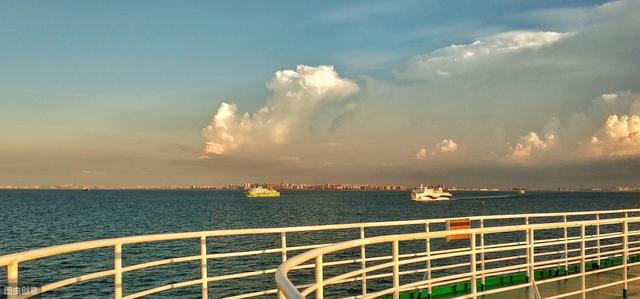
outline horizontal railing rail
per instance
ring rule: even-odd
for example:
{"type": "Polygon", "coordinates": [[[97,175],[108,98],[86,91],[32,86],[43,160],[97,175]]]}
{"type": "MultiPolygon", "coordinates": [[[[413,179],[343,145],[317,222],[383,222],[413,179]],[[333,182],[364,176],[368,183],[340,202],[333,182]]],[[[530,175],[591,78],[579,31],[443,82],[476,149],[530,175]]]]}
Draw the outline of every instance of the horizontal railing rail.
{"type": "Polygon", "coordinates": [[[291,258],[279,266],[275,276],[278,287],[286,298],[302,299],[313,292],[318,299],[324,298],[324,288],[328,286],[353,281],[368,273],[387,269],[386,277],[392,277],[392,286],[373,293],[364,293],[354,298],[375,298],[388,295],[398,298],[402,291],[428,288],[460,282],[469,282],[469,294],[461,294],[459,298],[476,298],[480,296],[529,287],[529,298],[539,297],[538,286],[565,279],[580,278],[580,290],[563,292],[556,294],[550,298],[561,298],[579,294],[585,298],[587,293],[611,286],[622,285],[621,295],[626,296],[628,283],[640,279],[640,277],[628,278],[628,266],[639,265],[640,261],[628,263],[630,254],[640,254],[640,247],[631,245],[640,244],[640,241],[629,242],[629,237],[640,236],[640,230],[629,231],[629,224],[640,224],[640,217],[628,217],[628,212],[622,217],[596,220],[530,224],[496,227],[484,227],[451,231],[443,231],[388,235],[352,240],[313,249],[291,258]],[[328,277],[324,273],[324,258],[332,254],[354,249],[380,244],[390,244],[392,255],[391,261],[328,277]],[[454,235],[469,235],[469,246],[461,250],[432,252],[427,249],[422,257],[403,259],[408,256],[399,254],[400,243],[423,240],[428,242],[437,239],[443,239],[454,235]],[[468,257],[468,261],[446,266],[448,268],[467,268],[466,272],[434,278],[421,279],[410,283],[400,284],[401,266],[427,262],[427,268],[403,272],[408,273],[437,271],[445,267],[431,267],[429,261],[468,257]],[[527,283],[490,290],[478,289],[477,283],[479,279],[484,284],[485,277],[508,274],[526,271],[527,283]],[[539,281],[535,280],[535,271],[562,264],[566,266],[576,262],[580,264],[578,273],[539,281]],[[288,274],[291,270],[310,261],[315,265],[315,278],[312,283],[299,286],[290,281],[288,274]],[[623,277],[617,281],[590,287],[585,282],[586,276],[623,269],[623,277]],[[526,233],[524,242],[508,242],[486,246],[482,241],[487,235],[520,232],[526,233]],[[622,257],[622,265],[587,272],[585,268],[587,262],[596,260],[599,264],[602,258],[622,257]],[[535,239],[535,232],[558,230],[564,233],[563,238],[535,239]],[[485,254],[500,252],[520,252],[524,250],[525,254],[492,260],[483,258],[485,254]],[[608,225],[620,225],[620,230],[612,233],[600,234],[600,227],[608,225]],[[537,253],[535,249],[563,245],[564,249],[537,253]],[[551,254],[561,254],[560,258],[542,260],[538,261],[537,257],[551,254]],[[485,269],[485,264],[497,261],[504,263],[497,268],[485,269]],[[566,230],[579,229],[579,236],[568,237],[566,230]],[[602,240],[620,239],[622,241],[601,246],[602,240]],[[513,265],[503,264],[509,259],[519,259],[523,262],[513,265]],[[597,234],[587,235],[586,228],[594,228],[597,234]],[[571,244],[576,244],[580,247],[576,249],[567,249],[571,244]],[[602,249],[618,246],[622,248],[611,250],[602,249]],[[579,251],[578,255],[570,257],[569,253],[579,251]],[[588,242],[595,243],[595,246],[586,246],[588,242]],[[587,250],[595,253],[586,254],[587,250]]]}
{"type": "MultiPolygon", "coordinates": [[[[26,298],[83,282],[110,277],[114,279],[113,290],[114,298],[137,298],[173,289],[200,285],[202,298],[208,298],[210,285],[232,280],[251,279],[257,277],[273,277],[277,267],[256,268],[245,272],[231,270],[213,275],[209,272],[208,262],[241,257],[277,255],[281,262],[287,261],[290,256],[298,252],[323,248],[336,242],[337,234],[331,232],[340,231],[354,232],[362,241],[371,234],[371,229],[381,228],[400,230],[407,229],[418,232],[433,231],[433,225],[440,225],[442,230],[448,218],[339,224],[293,227],[234,229],[135,236],[79,242],[36,249],[0,256],[0,268],[6,268],[8,288],[20,288],[20,266],[36,260],[99,249],[109,249],[113,251],[113,268],[87,273],[80,273],[76,276],[66,277],[39,287],[36,293],[20,294],[11,293],[10,298],[26,298]],[[199,262],[200,278],[176,282],[128,293],[124,292],[123,274],[162,266],[189,262],[199,262]],[[157,243],[179,240],[193,240],[199,243],[199,253],[195,255],[177,256],[128,265],[123,264],[123,249],[134,244],[157,243]],[[211,248],[207,249],[207,242],[219,238],[257,236],[259,235],[273,235],[280,241],[275,244],[271,243],[257,244],[265,247],[260,249],[238,250],[230,252],[210,252],[211,248]],[[330,232],[326,239],[311,241],[299,240],[294,246],[294,236],[299,233],[319,233],[330,232]]],[[[640,209],[628,210],[586,211],[561,213],[542,213],[507,215],[493,215],[465,217],[476,227],[489,229],[488,222],[503,220],[526,223],[536,219],[540,221],[561,221],[571,223],[577,222],[573,218],[592,218],[597,219],[632,213],[640,213],[640,209]]],[[[366,244],[360,244],[358,249],[359,253],[356,257],[326,262],[324,266],[338,267],[351,264],[359,264],[361,269],[367,269],[367,264],[388,261],[393,262],[394,255],[367,256],[366,244]]],[[[361,296],[367,296],[367,281],[388,277],[392,277],[394,273],[370,274],[364,271],[357,276],[349,279],[361,283],[361,296]]],[[[244,298],[264,296],[284,296],[275,288],[225,295],[229,298],[244,298]]],[[[422,261],[428,266],[424,269],[398,272],[398,276],[422,273],[431,278],[432,271],[452,269],[452,266],[429,267],[430,259],[422,261]]],[[[399,254],[397,258],[424,257],[445,253],[451,249],[433,249],[427,244],[427,250],[423,252],[399,254]]],[[[290,268],[289,271],[317,270],[315,264],[304,264],[290,268]]],[[[479,262],[484,270],[493,261],[485,258],[482,251],[479,262]]],[[[599,242],[608,236],[597,232],[598,245],[591,249],[599,251],[602,247],[599,242]]],[[[569,237],[565,234],[559,241],[566,241],[563,245],[572,244],[568,241],[581,241],[575,237],[569,237]]],[[[557,253],[565,255],[576,252],[575,249],[565,248],[557,253]]],[[[430,280],[426,280],[429,288],[437,285],[430,280]]],[[[481,245],[488,253],[492,245],[481,245]]],[[[563,257],[564,264],[570,261],[569,257],[563,257]]],[[[483,275],[494,272],[477,272],[483,275]]],[[[394,233],[385,229],[384,234],[394,233]]],[[[455,250],[470,250],[470,247],[455,250]]],[[[480,234],[480,243],[484,240],[480,234]]],[[[508,258],[501,262],[509,262],[508,258]]]]}

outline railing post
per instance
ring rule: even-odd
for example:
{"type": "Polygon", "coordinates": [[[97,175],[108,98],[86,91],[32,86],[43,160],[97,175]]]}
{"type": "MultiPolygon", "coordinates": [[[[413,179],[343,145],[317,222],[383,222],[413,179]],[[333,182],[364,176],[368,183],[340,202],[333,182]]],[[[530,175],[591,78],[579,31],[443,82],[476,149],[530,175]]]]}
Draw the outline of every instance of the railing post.
{"type": "Polygon", "coordinates": [[[315,298],[318,299],[323,299],[323,255],[319,255],[316,257],[315,264],[315,280],[317,285],[315,298]]]}
{"type": "Polygon", "coordinates": [[[123,294],[122,277],[122,244],[116,244],[114,247],[114,299],[121,299],[123,294]]]}
{"type": "Polygon", "coordinates": [[[563,231],[564,243],[564,256],[565,260],[564,263],[565,275],[568,275],[569,270],[568,265],[568,228],[566,224],[567,224],[567,217],[566,212],[563,216],[563,221],[565,224],[563,231]]]}
{"type": "Polygon", "coordinates": [[[281,242],[281,261],[284,262],[287,260],[287,245],[286,232],[281,232],[280,236],[281,242]]]}
{"type": "MultiPolygon", "coordinates": [[[[600,266],[601,256],[601,252],[600,245],[601,247],[600,234],[600,224],[598,223],[596,223],[596,239],[597,245],[596,243],[597,257],[597,261],[598,269],[600,266]]],[[[596,213],[596,221],[599,221],[600,219],[600,212],[596,213]]]]}
{"type": "Polygon", "coordinates": [[[7,290],[6,288],[7,294],[7,299],[15,299],[19,298],[19,293],[15,292],[19,287],[19,262],[12,262],[7,265],[7,290]]]}
{"type": "Polygon", "coordinates": [[[477,264],[476,257],[476,234],[472,232],[470,242],[471,253],[470,258],[471,284],[472,298],[477,298],[477,272],[476,268],[477,264]]]}
{"type": "MultiPolygon", "coordinates": [[[[531,246],[530,244],[532,237],[530,234],[529,228],[528,230],[527,228],[526,235],[526,241],[528,245],[531,246]]],[[[533,255],[530,255],[529,252],[529,247],[527,249],[527,264],[531,264],[532,259],[533,255]]],[[[532,277],[528,274],[530,274],[529,272],[527,275],[527,283],[531,283],[532,281],[532,277]]],[[[525,216],[525,225],[529,225],[529,216],[525,216]]],[[[530,293],[530,295],[532,294],[534,293],[530,293]]],[[[529,297],[532,298],[534,297],[529,297]]]]}
{"type": "MultiPolygon", "coordinates": [[[[485,272],[485,259],[484,248],[485,244],[484,239],[484,234],[482,231],[480,234],[480,245],[481,251],[480,255],[481,263],[481,273],[482,271],[481,278],[481,290],[484,291],[485,289],[485,281],[486,277],[485,272]]],[[[480,219],[480,228],[483,229],[484,227],[484,219],[480,219]]]]}
{"type": "MultiPolygon", "coordinates": [[[[623,271],[624,286],[623,291],[623,298],[626,299],[628,295],[627,293],[628,289],[628,255],[629,251],[628,244],[628,223],[626,219],[623,223],[623,266],[624,264],[623,271]]],[[[626,217],[627,216],[625,212],[625,219],[626,217]]]]}
{"type": "MultiPolygon", "coordinates": [[[[280,233],[281,245],[280,243],[281,249],[281,261],[284,263],[287,259],[287,248],[286,231],[285,233],[284,231],[280,233]]],[[[285,298],[283,293],[281,292],[283,291],[278,290],[277,297],[279,299],[283,299],[285,298]]]]}
{"type": "Polygon", "coordinates": [[[207,278],[208,280],[207,267],[207,249],[206,236],[200,236],[200,248],[201,258],[200,262],[201,274],[201,293],[202,299],[208,299],[208,283],[207,278]]]}
{"type": "Polygon", "coordinates": [[[582,299],[586,299],[586,291],[585,293],[586,287],[586,257],[585,259],[586,253],[585,228],[585,227],[584,223],[580,226],[581,248],[580,252],[581,256],[581,263],[580,267],[581,273],[581,281],[582,299]]]}
{"type": "Polygon", "coordinates": [[[527,275],[529,286],[529,298],[531,299],[535,298],[535,257],[535,250],[534,246],[535,232],[532,228],[527,228],[527,261],[528,271],[527,275]]]}
{"type": "Polygon", "coordinates": [[[394,240],[392,243],[392,247],[393,267],[393,299],[399,299],[399,288],[400,284],[399,277],[399,244],[398,240],[394,240]]]}
{"type": "MultiPolygon", "coordinates": [[[[361,270],[362,268],[362,270],[366,269],[366,247],[364,244],[360,246],[361,270]]],[[[367,294],[367,276],[366,272],[363,272],[361,276],[361,284],[362,294],[363,296],[367,294]]],[[[360,234],[360,239],[364,239],[365,237],[365,230],[364,226],[360,226],[359,230],[360,234]]]]}
{"type": "MultiPolygon", "coordinates": [[[[430,238],[426,238],[425,243],[426,251],[426,255],[429,259],[426,262],[426,266],[427,268],[425,274],[425,280],[427,280],[427,298],[431,298],[432,289],[431,276],[431,261],[430,257],[431,255],[431,251],[430,246],[431,248],[430,238]]],[[[427,223],[425,223],[425,232],[428,233],[430,232],[430,225],[427,221],[427,223]]]]}

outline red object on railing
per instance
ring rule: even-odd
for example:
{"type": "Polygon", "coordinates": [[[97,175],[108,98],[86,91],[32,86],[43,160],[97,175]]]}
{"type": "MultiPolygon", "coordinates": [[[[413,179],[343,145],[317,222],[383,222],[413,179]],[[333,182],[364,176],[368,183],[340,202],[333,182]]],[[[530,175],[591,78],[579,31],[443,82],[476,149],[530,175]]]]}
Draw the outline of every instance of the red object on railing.
{"type": "MultiPolygon", "coordinates": [[[[447,230],[459,230],[470,229],[471,227],[471,223],[470,219],[466,218],[462,219],[451,219],[446,221],[446,224],[447,230]]],[[[465,240],[470,239],[470,234],[454,234],[456,235],[451,235],[447,236],[447,241],[454,241],[465,240]]]]}

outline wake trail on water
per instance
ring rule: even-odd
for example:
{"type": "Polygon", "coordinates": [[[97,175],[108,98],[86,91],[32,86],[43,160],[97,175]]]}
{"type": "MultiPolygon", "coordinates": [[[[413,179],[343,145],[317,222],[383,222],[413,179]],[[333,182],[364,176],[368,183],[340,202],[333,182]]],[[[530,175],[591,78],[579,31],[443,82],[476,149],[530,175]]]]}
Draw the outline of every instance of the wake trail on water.
{"type": "Polygon", "coordinates": [[[522,195],[512,194],[507,194],[505,195],[501,195],[481,196],[474,196],[458,197],[454,195],[454,197],[453,198],[457,200],[476,199],[487,199],[504,198],[519,197],[522,195]]]}

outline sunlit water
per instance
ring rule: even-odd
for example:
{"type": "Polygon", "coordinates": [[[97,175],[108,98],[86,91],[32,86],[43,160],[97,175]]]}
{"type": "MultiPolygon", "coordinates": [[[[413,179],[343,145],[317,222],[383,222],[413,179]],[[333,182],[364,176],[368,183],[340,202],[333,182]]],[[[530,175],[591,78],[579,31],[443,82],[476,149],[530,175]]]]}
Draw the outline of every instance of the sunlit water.
{"type": "MultiPolygon", "coordinates": [[[[283,191],[280,199],[245,199],[240,191],[53,191],[1,190],[0,195],[0,255],[40,247],[79,241],[133,235],[236,228],[271,227],[456,217],[477,215],[640,208],[640,193],[590,193],[531,192],[524,195],[502,192],[456,192],[452,201],[426,203],[409,201],[407,192],[349,192],[283,191]]],[[[88,272],[112,267],[113,257],[112,250],[107,249],[28,263],[21,267],[21,285],[38,285],[88,272]]],[[[125,275],[125,294],[163,284],[197,278],[199,274],[197,264],[188,263],[175,266],[160,267],[125,275]]],[[[164,258],[197,254],[198,243],[180,241],[152,247],[130,246],[124,248],[124,266],[141,262],[164,258]]],[[[42,297],[51,298],[107,298],[112,296],[112,279],[103,279],[67,288],[42,297]]],[[[209,243],[210,252],[278,247],[279,239],[266,236],[250,240],[214,240],[209,243]]],[[[255,281],[254,285],[210,284],[210,299],[234,293],[237,289],[266,289],[272,287],[273,280],[269,277],[255,281]]],[[[251,258],[240,261],[210,261],[209,274],[250,271],[251,258]]],[[[191,287],[158,294],[155,298],[199,297],[199,289],[191,287]]],[[[305,243],[317,237],[307,235],[299,238],[297,242],[305,243]]],[[[3,268],[0,272],[0,286],[5,285],[3,268]]],[[[278,255],[266,263],[278,264],[278,255]]],[[[350,234],[346,239],[358,237],[350,234]]],[[[297,240],[292,236],[292,245],[297,240]]]]}

